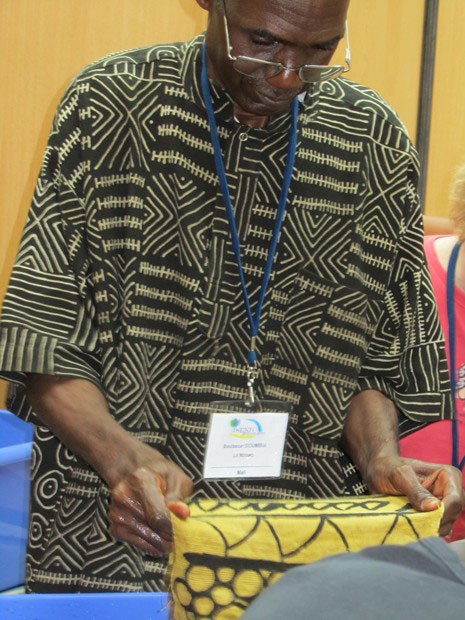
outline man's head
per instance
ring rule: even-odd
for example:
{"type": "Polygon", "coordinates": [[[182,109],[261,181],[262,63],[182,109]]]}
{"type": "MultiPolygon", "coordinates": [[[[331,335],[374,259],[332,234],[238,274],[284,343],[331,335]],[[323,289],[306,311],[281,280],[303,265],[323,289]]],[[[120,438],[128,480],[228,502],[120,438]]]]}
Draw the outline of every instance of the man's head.
{"type": "Polygon", "coordinates": [[[267,116],[279,114],[288,109],[295,96],[308,88],[308,84],[301,81],[296,71],[282,71],[269,79],[257,80],[236,71],[233,63],[228,56],[223,9],[226,13],[232,54],[252,57],[279,63],[292,69],[305,64],[325,65],[329,63],[339,41],[344,36],[344,27],[349,0],[196,0],[199,5],[209,12],[206,43],[209,75],[217,82],[222,85],[242,111],[256,116],[267,116]]]}

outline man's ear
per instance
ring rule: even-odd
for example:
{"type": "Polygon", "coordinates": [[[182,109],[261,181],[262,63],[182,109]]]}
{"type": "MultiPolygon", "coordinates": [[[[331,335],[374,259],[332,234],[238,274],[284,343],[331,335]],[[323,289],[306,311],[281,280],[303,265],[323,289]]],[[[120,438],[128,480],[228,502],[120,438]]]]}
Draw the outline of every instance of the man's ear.
{"type": "Polygon", "coordinates": [[[196,0],[197,4],[202,8],[205,10],[209,11],[212,7],[214,3],[217,0],[196,0]]]}

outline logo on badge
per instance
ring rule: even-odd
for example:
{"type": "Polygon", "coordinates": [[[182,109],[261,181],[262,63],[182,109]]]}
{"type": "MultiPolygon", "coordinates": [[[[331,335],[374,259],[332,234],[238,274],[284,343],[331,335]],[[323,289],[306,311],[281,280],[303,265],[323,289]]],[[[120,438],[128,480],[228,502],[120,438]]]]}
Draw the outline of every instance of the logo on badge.
{"type": "Polygon", "coordinates": [[[238,439],[246,440],[255,438],[259,434],[263,432],[262,426],[257,419],[253,418],[249,418],[243,419],[239,418],[235,418],[230,421],[231,431],[231,436],[238,439]]]}

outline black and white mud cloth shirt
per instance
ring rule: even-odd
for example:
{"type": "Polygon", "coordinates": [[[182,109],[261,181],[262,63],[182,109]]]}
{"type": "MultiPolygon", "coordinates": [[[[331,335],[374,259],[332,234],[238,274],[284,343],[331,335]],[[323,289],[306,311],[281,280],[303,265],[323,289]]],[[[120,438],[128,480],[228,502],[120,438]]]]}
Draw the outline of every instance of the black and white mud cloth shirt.
{"type": "MultiPolygon", "coordinates": [[[[201,475],[207,426],[206,406],[211,400],[244,398],[249,329],[215,166],[205,108],[200,91],[201,36],[186,44],[165,45],[111,55],[85,69],[70,85],[57,112],[1,316],[0,369],[15,386],[8,407],[37,426],[34,450],[27,588],[33,591],[132,591],[162,588],[163,563],[111,538],[107,531],[108,488],[93,470],[63,447],[37,419],[24,400],[24,372],[81,377],[102,387],[115,420],[136,437],[156,447],[194,478],[196,495],[284,499],[364,493],[363,483],[351,484],[355,468],[345,460],[338,446],[348,404],[356,391],[373,387],[389,395],[399,408],[401,433],[450,415],[449,384],[443,341],[422,250],[423,232],[417,193],[418,166],[415,151],[396,115],[374,92],[341,78],[313,87],[300,105],[296,161],[274,267],[264,307],[257,347],[260,363],[258,396],[291,401],[293,406],[281,480],[204,482],[201,475]]],[[[288,114],[271,119],[266,129],[254,129],[235,122],[229,97],[211,84],[220,141],[241,240],[244,269],[252,301],[256,300],[273,226],[283,176],[290,122],[288,114]]]]}

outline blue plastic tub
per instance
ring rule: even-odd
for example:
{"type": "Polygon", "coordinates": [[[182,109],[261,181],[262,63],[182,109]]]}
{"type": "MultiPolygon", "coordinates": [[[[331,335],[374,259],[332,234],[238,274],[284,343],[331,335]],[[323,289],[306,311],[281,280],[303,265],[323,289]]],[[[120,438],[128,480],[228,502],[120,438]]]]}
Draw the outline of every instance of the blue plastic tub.
{"type": "Polygon", "coordinates": [[[0,595],[0,619],[5,620],[138,620],[168,620],[169,616],[167,595],[163,593],[121,593],[119,594],[66,594],[50,595],[46,594],[34,595],[0,595]]]}
{"type": "Polygon", "coordinates": [[[22,421],[11,413],[0,410],[0,591],[8,589],[24,583],[25,571],[25,561],[29,506],[29,474],[32,446],[33,426],[22,421]]]}

